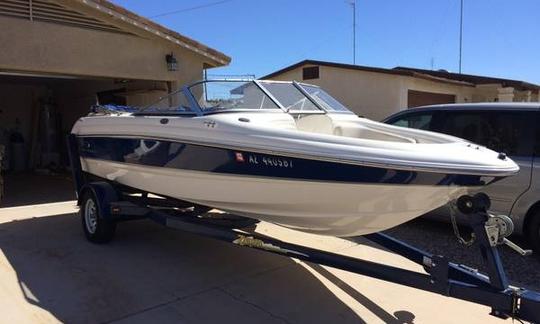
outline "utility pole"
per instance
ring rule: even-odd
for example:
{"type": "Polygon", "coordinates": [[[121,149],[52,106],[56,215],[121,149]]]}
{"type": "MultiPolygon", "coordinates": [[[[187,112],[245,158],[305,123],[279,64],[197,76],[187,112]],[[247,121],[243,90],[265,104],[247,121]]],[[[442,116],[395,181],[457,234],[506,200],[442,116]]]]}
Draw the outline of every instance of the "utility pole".
{"type": "Polygon", "coordinates": [[[353,47],[353,64],[355,64],[356,58],[356,0],[350,0],[349,4],[350,4],[352,8],[352,12],[353,18],[352,16],[353,22],[353,41],[352,39],[353,47]]]}
{"type": "Polygon", "coordinates": [[[459,43],[459,72],[461,75],[462,71],[462,51],[463,31],[463,6],[464,0],[460,0],[461,5],[460,8],[460,24],[459,43]]]}

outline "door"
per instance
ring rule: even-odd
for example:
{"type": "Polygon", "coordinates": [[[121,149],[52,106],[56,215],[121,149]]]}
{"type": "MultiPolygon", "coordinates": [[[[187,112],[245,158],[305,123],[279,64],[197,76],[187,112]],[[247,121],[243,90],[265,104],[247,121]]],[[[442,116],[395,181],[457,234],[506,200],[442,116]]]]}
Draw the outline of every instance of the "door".
{"type": "Polygon", "coordinates": [[[449,94],[434,93],[430,92],[412,90],[408,90],[408,108],[423,106],[429,105],[440,104],[455,103],[456,99],[455,95],[449,94]]]}
{"type": "Polygon", "coordinates": [[[486,193],[492,198],[492,208],[494,212],[508,215],[516,199],[529,188],[532,170],[535,130],[535,111],[515,111],[503,110],[481,111],[446,111],[438,131],[463,138],[496,151],[506,153],[521,169],[517,175],[503,179],[482,189],[486,193]]]}

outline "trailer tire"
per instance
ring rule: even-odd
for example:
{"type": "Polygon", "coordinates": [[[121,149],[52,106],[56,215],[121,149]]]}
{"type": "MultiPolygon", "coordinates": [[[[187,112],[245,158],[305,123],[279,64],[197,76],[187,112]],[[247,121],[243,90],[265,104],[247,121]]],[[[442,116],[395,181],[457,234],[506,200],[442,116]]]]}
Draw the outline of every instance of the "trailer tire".
{"type": "Polygon", "coordinates": [[[531,217],[530,221],[527,224],[526,232],[527,238],[533,249],[536,254],[540,254],[540,209],[536,208],[533,212],[529,217],[531,217]]]}
{"type": "Polygon", "coordinates": [[[110,242],[114,236],[116,228],[116,222],[105,219],[102,214],[99,202],[92,190],[86,190],[83,195],[81,202],[80,212],[83,230],[87,239],[93,243],[102,244],[110,242]]]}

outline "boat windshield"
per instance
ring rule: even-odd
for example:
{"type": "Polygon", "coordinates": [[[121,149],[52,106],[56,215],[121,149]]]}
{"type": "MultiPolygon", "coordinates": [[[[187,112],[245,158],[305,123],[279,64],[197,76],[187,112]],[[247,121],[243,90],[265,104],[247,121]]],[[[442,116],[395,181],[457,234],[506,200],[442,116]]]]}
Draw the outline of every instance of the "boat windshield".
{"type": "Polygon", "coordinates": [[[346,112],[353,113],[349,109],[325,91],[320,88],[316,86],[304,84],[300,84],[298,85],[307,92],[317,103],[320,106],[325,110],[329,112],[346,112]]]}
{"type": "Polygon", "coordinates": [[[179,114],[183,113],[192,114],[196,114],[198,110],[193,109],[189,99],[185,92],[180,90],[163,97],[159,98],[159,100],[139,110],[136,114],[179,114]]]}
{"type": "Polygon", "coordinates": [[[216,110],[245,109],[251,109],[255,110],[266,109],[279,109],[279,106],[261,90],[257,84],[252,81],[207,81],[190,86],[189,90],[197,102],[199,106],[203,111],[216,110]]]}
{"type": "Polygon", "coordinates": [[[141,114],[199,114],[233,110],[282,110],[289,113],[305,113],[346,112],[351,113],[347,108],[323,90],[316,86],[291,82],[269,81],[213,80],[206,80],[184,88],[161,98],[156,102],[137,112],[141,114]]]}
{"type": "Polygon", "coordinates": [[[296,87],[294,83],[288,82],[279,82],[263,81],[259,81],[262,86],[288,111],[321,111],[305,94],[296,87]]]}

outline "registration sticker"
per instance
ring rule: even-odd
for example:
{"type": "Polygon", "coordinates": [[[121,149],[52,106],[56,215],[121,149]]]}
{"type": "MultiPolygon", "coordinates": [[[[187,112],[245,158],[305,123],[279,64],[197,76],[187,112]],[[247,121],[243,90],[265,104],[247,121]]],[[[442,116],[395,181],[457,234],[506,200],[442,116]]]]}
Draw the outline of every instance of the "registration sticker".
{"type": "Polygon", "coordinates": [[[241,162],[241,163],[245,162],[244,158],[242,153],[238,152],[237,153],[236,151],[235,156],[237,162],[241,162]]]}

